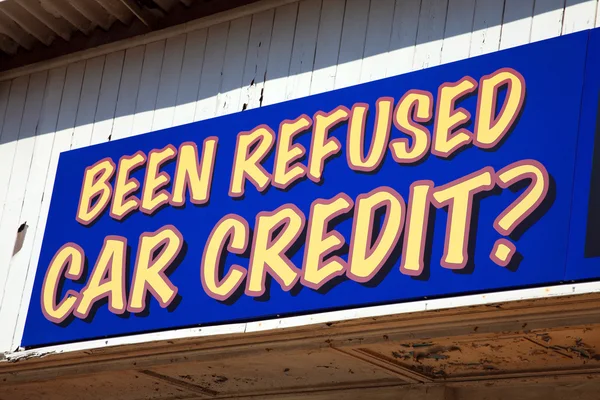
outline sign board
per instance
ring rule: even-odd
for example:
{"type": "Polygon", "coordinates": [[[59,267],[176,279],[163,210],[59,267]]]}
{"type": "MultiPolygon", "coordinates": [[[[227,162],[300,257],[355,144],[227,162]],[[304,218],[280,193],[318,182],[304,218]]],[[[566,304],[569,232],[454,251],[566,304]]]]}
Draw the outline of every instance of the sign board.
{"type": "Polygon", "coordinates": [[[595,149],[600,81],[600,31],[587,31],[362,85],[63,153],[60,161],[22,345],[28,347],[195,326],[228,323],[329,310],[553,284],[568,280],[600,278],[600,179],[600,150],[595,149]]]}

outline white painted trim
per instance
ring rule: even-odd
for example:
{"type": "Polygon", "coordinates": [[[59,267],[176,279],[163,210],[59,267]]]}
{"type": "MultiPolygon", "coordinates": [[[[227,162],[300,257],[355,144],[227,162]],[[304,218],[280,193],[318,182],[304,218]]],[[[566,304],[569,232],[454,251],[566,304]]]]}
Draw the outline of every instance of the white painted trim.
{"type": "Polygon", "coordinates": [[[16,361],[20,359],[49,354],[66,353],[103,348],[122,345],[128,345],[170,340],[196,338],[219,335],[259,332],[333,322],[337,322],[418,312],[477,306],[526,300],[596,293],[600,293],[600,282],[589,282],[515,290],[500,292],[444,298],[361,308],[274,319],[252,322],[182,329],[89,341],[45,347],[29,350],[22,349],[5,355],[8,361],[16,361]]]}
{"type": "Polygon", "coordinates": [[[18,77],[88,59],[150,43],[187,33],[218,24],[278,7],[286,4],[298,2],[300,0],[263,0],[253,3],[230,10],[224,11],[183,24],[178,25],[131,38],[74,53],[48,60],[43,61],[3,72],[0,72],[0,82],[18,77]]]}

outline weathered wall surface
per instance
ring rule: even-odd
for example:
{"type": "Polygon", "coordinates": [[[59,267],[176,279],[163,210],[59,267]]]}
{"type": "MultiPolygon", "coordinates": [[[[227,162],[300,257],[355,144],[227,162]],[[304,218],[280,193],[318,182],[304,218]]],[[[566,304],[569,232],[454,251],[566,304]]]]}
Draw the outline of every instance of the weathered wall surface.
{"type": "Polygon", "coordinates": [[[64,151],[275,103],[450,62],[593,27],[600,24],[598,0],[307,0],[297,2],[283,1],[276,7],[255,6],[256,13],[230,12],[228,21],[136,46],[20,76],[0,76],[0,353],[14,350],[19,346],[46,222],[59,153],[64,151]]]}

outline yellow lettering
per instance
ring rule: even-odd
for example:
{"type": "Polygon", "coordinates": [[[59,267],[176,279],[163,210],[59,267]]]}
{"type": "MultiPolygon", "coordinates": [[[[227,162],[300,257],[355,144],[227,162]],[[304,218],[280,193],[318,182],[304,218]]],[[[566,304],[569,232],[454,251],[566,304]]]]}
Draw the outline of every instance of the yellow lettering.
{"type": "Polygon", "coordinates": [[[438,93],[437,107],[434,130],[435,132],[432,153],[440,157],[448,158],[456,151],[460,148],[470,143],[472,139],[472,133],[463,128],[459,129],[453,133],[453,130],[459,126],[468,122],[471,117],[470,113],[464,108],[456,108],[456,102],[465,95],[474,91],[477,86],[477,82],[470,77],[466,77],[455,83],[446,83],[440,86],[438,93]]]}
{"type": "Polygon", "coordinates": [[[348,148],[347,155],[347,161],[350,168],[358,171],[369,172],[377,169],[384,157],[388,144],[392,120],[392,114],[394,99],[389,97],[382,97],[376,101],[376,119],[370,147],[368,154],[364,156],[366,122],[368,109],[368,104],[364,103],[358,103],[353,106],[351,116],[349,121],[347,143],[348,148]]]}
{"type": "Polygon", "coordinates": [[[316,290],[332,279],[343,274],[347,266],[345,261],[337,256],[333,256],[324,261],[324,258],[329,254],[342,248],[345,242],[344,237],[338,232],[334,230],[327,232],[328,226],[331,220],[350,211],[354,205],[352,201],[346,194],[341,194],[330,200],[317,200],[311,205],[311,209],[304,257],[302,283],[306,286],[316,290]]]}
{"type": "Polygon", "coordinates": [[[81,292],[81,297],[74,313],[78,318],[84,319],[87,318],[95,303],[104,297],[108,297],[108,307],[111,312],[115,314],[123,314],[126,310],[126,295],[125,291],[126,275],[126,258],[127,238],[116,236],[107,236],[104,241],[104,244],[87,284],[81,292]]]}
{"type": "Polygon", "coordinates": [[[59,284],[63,277],[73,280],[80,279],[83,272],[85,258],[84,251],[77,245],[73,243],[68,243],[59,249],[53,258],[46,272],[41,291],[41,308],[44,315],[48,320],[57,324],[63,322],[71,313],[75,307],[80,295],[76,291],[68,290],[60,303],[56,304],[58,293],[59,284]]]}
{"type": "Polygon", "coordinates": [[[166,308],[175,298],[178,290],[166,276],[166,271],[177,257],[183,245],[183,238],[180,232],[172,225],[168,225],[155,232],[141,234],[139,243],[129,300],[128,311],[135,313],[143,312],[146,307],[146,294],[149,290],[158,301],[162,308],[166,308]],[[159,255],[154,254],[160,249],[159,255]]]}
{"type": "Polygon", "coordinates": [[[526,190],[522,193],[520,197],[501,213],[494,222],[494,227],[503,235],[507,236],[511,234],[514,228],[526,219],[543,201],[546,197],[550,186],[550,178],[548,172],[542,164],[534,160],[524,160],[514,163],[497,172],[496,181],[499,186],[504,189],[508,188],[516,183],[528,179],[532,181],[526,190]]]}
{"type": "Polygon", "coordinates": [[[468,259],[468,245],[470,230],[470,226],[472,219],[472,211],[474,196],[478,193],[491,190],[495,186],[493,180],[494,170],[490,167],[486,167],[472,174],[435,189],[432,195],[432,203],[438,208],[448,206],[448,218],[444,252],[441,263],[443,267],[451,269],[462,269],[467,265],[468,259]]]}
{"type": "Polygon", "coordinates": [[[174,158],[176,154],[176,150],[171,144],[162,149],[149,151],[148,160],[140,209],[145,214],[151,215],[163,205],[168,203],[170,197],[168,192],[165,190],[156,191],[166,186],[171,179],[167,173],[159,171],[163,164],[174,158]]]}
{"type": "Polygon", "coordinates": [[[401,196],[394,190],[388,187],[382,187],[364,195],[359,195],[355,203],[354,222],[348,262],[348,276],[358,282],[367,282],[373,278],[385,264],[397,244],[403,229],[405,203],[401,196]],[[376,212],[385,206],[385,219],[375,243],[372,245],[372,235],[376,220],[376,212]]]}
{"type": "Polygon", "coordinates": [[[106,158],[85,169],[76,219],[80,223],[84,225],[89,225],[101,214],[109,203],[112,192],[112,188],[109,182],[115,171],[115,165],[111,158],[106,158]],[[91,204],[96,200],[94,204],[91,204]]]}
{"type": "Polygon", "coordinates": [[[127,216],[130,213],[139,208],[140,201],[137,197],[130,195],[140,188],[140,184],[138,180],[134,178],[130,178],[130,174],[137,168],[144,164],[146,160],[144,153],[138,152],[131,156],[123,156],[119,161],[114,188],[114,194],[110,212],[110,216],[115,219],[120,220],[127,216]]]}
{"type": "Polygon", "coordinates": [[[186,197],[185,192],[187,188],[190,193],[190,200],[193,204],[200,205],[207,203],[210,197],[210,192],[214,168],[218,139],[217,137],[210,137],[204,140],[200,165],[198,162],[198,150],[196,144],[192,142],[187,142],[182,144],[179,149],[177,164],[171,197],[170,204],[174,206],[181,206],[185,203],[186,197]]]}
{"type": "Polygon", "coordinates": [[[411,138],[412,145],[410,145],[408,139],[404,138],[398,139],[393,139],[390,143],[390,147],[393,159],[400,164],[407,164],[414,163],[422,159],[427,153],[431,144],[431,134],[427,128],[415,122],[424,123],[428,122],[433,117],[433,95],[429,92],[415,90],[411,90],[405,94],[399,102],[396,108],[394,122],[396,128],[411,138]]]}
{"type": "Polygon", "coordinates": [[[238,288],[246,276],[247,272],[244,268],[238,265],[232,265],[223,279],[219,279],[219,268],[223,255],[223,248],[226,242],[230,241],[227,248],[229,252],[236,254],[243,254],[246,250],[249,240],[250,230],[247,221],[233,214],[229,214],[220,220],[211,233],[205,247],[202,260],[201,271],[201,279],[203,288],[208,295],[216,300],[223,301],[229,298],[238,288]]]}
{"type": "Polygon", "coordinates": [[[490,149],[497,145],[511,128],[516,120],[523,106],[525,95],[525,81],[521,74],[514,70],[509,68],[503,68],[490,75],[481,78],[479,98],[475,127],[474,144],[481,148],[490,149]],[[507,91],[503,106],[498,116],[495,116],[499,91],[504,85],[507,85],[507,91]]]}
{"type": "Polygon", "coordinates": [[[238,135],[237,140],[229,192],[230,197],[240,197],[244,194],[246,179],[250,180],[260,192],[264,191],[268,186],[271,180],[271,176],[267,173],[261,164],[271,150],[275,140],[275,134],[267,125],[262,125],[249,132],[242,132],[238,135]],[[255,146],[254,151],[249,150],[255,146]]]}
{"type": "Polygon", "coordinates": [[[420,276],[424,268],[424,255],[430,210],[430,205],[429,194],[433,186],[433,182],[429,181],[418,181],[411,184],[404,241],[400,269],[403,274],[413,276],[420,276]]]}
{"type": "Polygon", "coordinates": [[[317,112],[314,117],[314,125],[310,153],[308,161],[309,168],[308,173],[308,178],[316,183],[321,182],[325,161],[332,156],[341,150],[341,145],[338,139],[329,137],[329,131],[338,124],[348,119],[349,115],[349,110],[345,107],[341,106],[327,114],[321,112],[317,112]]]}
{"type": "Polygon", "coordinates": [[[293,121],[285,120],[280,127],[273,172],[273,186],[280,189],[284,189],[297,180],[306,175],[306,167],[299,162],[293,162],[300,158],[306,153],[306,149],[300,144],[291,144],[296,136],[310,127],[312,123],[311,119],[307,115],[303,115],[293,121]],[[294,163],[293,167],[290,166],[294,163]]]}
{"type": "Polygon", "coordinates": [[[255,236],[250,259],[249,275],[246,290],[246,295],[258,297],[264,294],[266,289],[265,283],[267,271],[278,282],[285,291],[291,290],[298,281],[300,272],[285,254],[296,241],[302,232],[305,224],[304,214],[295,206],[291,205],[285,205],[272,212],[263,212],[256,215],[255,236]],[[281,229],[277,236],[272,237],[277,229],[281,229]]]}

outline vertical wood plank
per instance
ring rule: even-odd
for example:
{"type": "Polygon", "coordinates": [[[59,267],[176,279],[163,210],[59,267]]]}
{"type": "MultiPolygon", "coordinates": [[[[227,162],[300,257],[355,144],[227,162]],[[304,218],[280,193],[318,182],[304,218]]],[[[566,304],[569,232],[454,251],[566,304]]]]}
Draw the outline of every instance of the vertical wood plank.
{"type": "Polygon", "coordinates": [[[57,124],[57,130],[55,134],[54,149],[59,152],[52,151],[54,156],[51,160],[58,162],[59,153],[63,151],[69,150],[72,136],[75,125],[80,97],[86,65],[85,61],[81,61],[76,63],[69,65],[67,69],[63,94],[61,101],[59,116],[57,124]]]}
{"type": "Polygon", "coordinates": [[[572,33],[587,29],[592,29],[594,25],[598,2],[598,0],[566,0],[566,5],[562,30],[563,35],[564,34],[572,33]]]}
{"type": "MultiPolygon", "coordinates": [[[[341,88],[353,85],[358,84],[360,80],[361,68],[365,45],[366,32],[369,14],[370,0],[347,0],[345,9],[340,48],[339,52],[337,69],[335,77],[335,88],[341,88]]],[[[382,0],[376,0],[376,6],[377,8],[382,0]]]]}
{"type": "Polygon", "coordinates": [[[292,3],[276,9],[274,19],[264,86],[261,97],[262,99],[259,98],[259,106],[272,104],[280,102],[285,99],[287,77],[289,73],[291,56],[296,25],[298,4],[292,3]]]}
{"type": "Polygon", "coordinates": [[[449,0],[444,37],[442,48],[441,62],[446,63],[469,58],[475,6],[475,0],[449,0]]]}
{"type": "Polygon", "coordinates": [[[395,0],[377,0],[371,2],[363,58],[359,82],[361,83],[383,78],[386,76],[386,67],[389,62],[389,52],[395,7],[395,0]]]}
{"type": "Polygon", "coordinates": [[[314,64],[311,81],[310,90],[310,94],[322,93],[334,89],[341,39],[345,8],[345,4],[344,0],[323,0],[322,8],[318,32],[314,64]]]}
{"type": "Polygon", "coordinates": [[[151,129],[154,131],[171,127],[173,122],[183,60],[186,39],[186,35],[182,34],[168,39],[166,41],[162,66],[154,115],[151,129]]]}
{"type": "Polygon", "coordinates": [[[144,58],[136,104],[136,109],[132,129],[132,135],[136,135],[149,132],[152,130],[153,117],[157,99],[158,89],[164,57],[165,44],[165,40],[147,44],[144,55],[144,58]]]}
{"type": "Polygon", "coordinates": [[[11,81],[4,81],[0,83],[0,139],[1,141],[4,122],[6,115],[6,111],[8,104],[11,85],[11,81]]]}
{"type": "Polygon", "coordinates": [[[200,84],[194,119],[196,121],[202,120],[213,117],[215,115],[217,104],[217,96],[221,86],[224,58],[226,49],[225,44],[227,40],[229,29],[229,22],[209,27],[202,73],[200,80],[200,84]]]}
{"type": "Polygon", "coordinates": [[[413,66],[413,70],[417,70],[433,66],[439,65],[441,61],[441,55],[446,22],[447,6],[448,0],[422,0],[417,38],[417,44],[413,66]]]}
{"type": "Polygon", "coordinates": [[[136,105],[145,50],[145,46],[139,46],[126,51],[117,101],[111,136],[113,140],[127,137],[131,135],[136,105]]]}
{"type": "Polygon", "coordinates": [[[499,47],[501,33],[503,12],[504,12],[504,0],[477,0],[476,2],[472,33],[471,37],[470,52],[471,57],[497,51],[499,47]]]}
{"type": "Polygon", "coordinates": [[[120,51],[106,56],[105,66],[104,67],[97,108],[94,120],[95,120],[92,131],[91,144],[103,143],[110,140],[115,113],[122,71],[125,52],[120,51]]]}
{"type": "Polygon", "coordinates": [[[412,71],[414,63],[414,57],[416,49],[416,42],[421,0],[396,0],[390,44],[388,63],[386,67],[386,76],[393,76],[412,71]]]}
{"type": "Polygon", "coordinates": [[[19,317],[23,320],[28,308],[23,308],[23,301],[28,306],[35,273],[37,265],[30,265],[34,243],[37,233],[41,207],[43,201],[45,184],[49,169],[50,158],[52,153],[59,110],[65,78],[66,66],[49,71],[39,120],[36,130],[32,159],[21,210],[19,224],[26,224],[27,228],[21,249],[11,258],[4,297],[11,300],[0,303],[0,320],[6,329],[0,330],[0,343],[11,343],[11,349],[15,349],[20,343],[23,322],[18,322],[19,317]]]}
{"type": "MultiPolygon", "coordinates": [[[[0,303],[2,305],[6,288],[7,278],[10,271],[10,261],[12,257],[16,237],[20,222],[20,218],[27,184],[30,174],[30,167],[33,155],[36,131],[40,115],[47,78],[47,72],[43,71],[31,75],[27,90],[26,99],[23,110],[23,116],[18,133],[12,166],[4,171],[9,177],[8,189],[0,223],[0,265],[5,267],[0,269],[0,303]]],[[[0,342],[0,348],[5,346],[0,342]]]]}
{"type": "Polygon", "coordinates": [[[105,56],[102,56],[87,60],[78,108],[76,121],[70,148],[75,149],[87,146],[91,143],[91,140],[97,107],[102,76],[105,60],[105,56]]]}
{"type": "Polygon", "coordinates": [[[299,3],[297,22],[290,64],[289,77],[287,81],[285,99],[293,99],[308,96],[310,92],[310,85],[312,72],[314,65],[316,44],[322,5],[322,0],[305,0],[299,3]]]}
{"type": "Polygon", "coordinates": [[[205,28],[200,30],[191,32],[187,34],[181,73],[173,122],[175,126],[193,122],[202,71],[207,33],[205,28]]]}
{"type": "Polygon", "coordinates": [[[4,207],[8,191],[10,177],[10,173],[6,173],[12,169],[12,167],[20,128],[23,114],[23,109],[25,102],[29,80],[29,76],[25,76],[14,79],[12,82],[2,131],[0,139],[0,171],[6,171],[0,174],[0,220],[2,219],[4,207]]]}
{"type": "Polygon", "coordinates": [[[530,37],[534,0],[505,0],[505,4],[501,38],[500,45],[500,49],[505,49],[528,43],[530,42],[530,37]]]}
{"type": "Polygon", "coordinates": [[[275,12],[271,9],[252,16],[252,23],[248,45],[242,82],[243,86],[241,96],[241,104],[242,110],[259,107],[264,87],[271,40],[272,29],[275,12]]]}
{"type": "Polygon", "coordinates": [[[216,115],[225,115],[242,110],[241,102],[242,86],[242,81],[248,48],[248,43],[252,18],[249,15],[232,21],[230,26],[224,59],[224,65],[221,86],[217,99],[217,106],[216,115]]]}
{"type": "MultiPolygon", "coordinates": [[[[53,140],[42,196],[39,214],[37,221],[32,220],[31,224],[37,226],[32,234],[33,238],[32,248],[28,268],[31,272],[26,281],[22,296],[13,345],[20,343],[30,299],[35,273],[38,263],[52,195],[60,153],[69,150],[75,123],[85,68],[85,60],[67,66],[61,98],[57,92],[57,97],[50,97],[54,89],[54,84],[48,87],[47,93],[49,101],[53,101],[60,105],[56,127],[56,132],[52,134],[53,140]]],[[[48,112],[44,130],[50,130],[52,125],[52,108],[47,108],[48,112]]],[[[57,86],[61,72],[58,68],[56,72],[57,86]]],[[[50,77],[53,81],[55,72],[51,72],[50,77]]]]}
{"type": "Polygon", "coordinates": [[[531,37],[530,41],[533,42],[542,40],[561,35],[563,22],[565,0],[539,0],[535,2],[533,16],[532,20],[531,37]]]}

